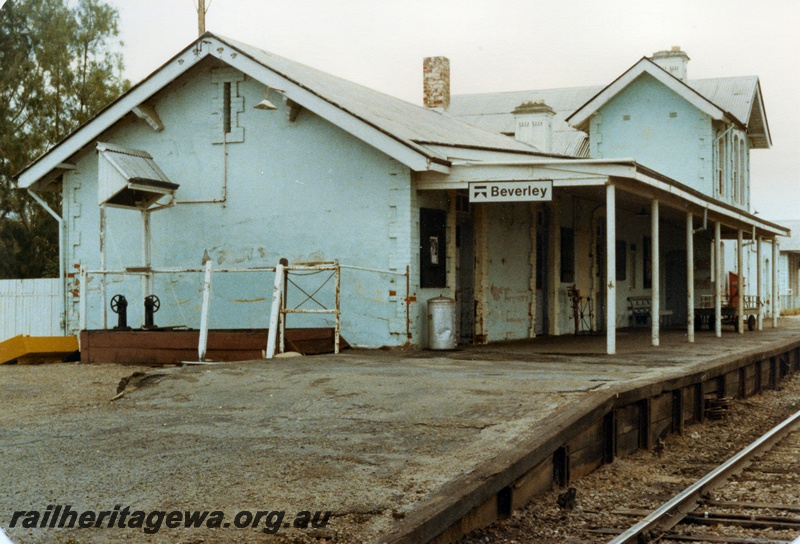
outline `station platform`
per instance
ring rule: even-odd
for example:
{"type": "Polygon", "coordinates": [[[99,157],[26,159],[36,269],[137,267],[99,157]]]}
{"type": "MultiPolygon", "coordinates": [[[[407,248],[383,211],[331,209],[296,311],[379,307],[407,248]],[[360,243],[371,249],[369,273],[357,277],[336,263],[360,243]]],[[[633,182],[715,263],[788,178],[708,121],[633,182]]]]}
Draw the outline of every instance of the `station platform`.
{"type": "MultiPolygon", "coordinates": [[[[220,509],[232,518],[240,510],[332,511],[327,526],[313,529],[285,527],[267,541],[261,527],[246,529],[164,528],[152,535],[129,529],[62,529],[59,538],[88,542],[267,542],[378,542],[405,543],[446,542],[509,513],[554,485],[568,485],[600,465],[704,419],[706,398],[749,396],[778,385],[784,377],[800,369],[800,317],[781,318],[780,328],[739,334],[726,330],[721,339],[703,330],[690,345],[683,331],[662,331],[660,348],[650,347],[649,330],[620,331],[616,356],[604,355],[605,337],[557,337],[470,347],[449,352],[349,350],[341,354],[160,369],[120,365],[56,365],[0,368],[7,392],[0,399],[0,441],[8,474],[0,502],[0,525],[7,524],[9,512],[60,503],[82,510],[108,510],[119,504],[142,510],[220,509]],[[116,385],[134,372],[142,372],[120,396],[116,385]]],[[[10,528],[9,535],[19,543],[54,542],[52,529],[10,528]]]]}

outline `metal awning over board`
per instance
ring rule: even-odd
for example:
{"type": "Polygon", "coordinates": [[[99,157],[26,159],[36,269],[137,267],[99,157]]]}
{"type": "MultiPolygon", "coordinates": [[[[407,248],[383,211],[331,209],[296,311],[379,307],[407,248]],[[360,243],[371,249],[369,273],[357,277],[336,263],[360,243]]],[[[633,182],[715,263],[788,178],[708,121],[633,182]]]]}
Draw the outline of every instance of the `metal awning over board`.
{"type": "Polygon", "coordinates": [[[150,154],[144,151],[101,142],[96,146],[99,154],[98,204],[138,210],[146,210],[165,196],[170,196],[179,188],[179,184],[173,183],[157,165],[150,154]]]}

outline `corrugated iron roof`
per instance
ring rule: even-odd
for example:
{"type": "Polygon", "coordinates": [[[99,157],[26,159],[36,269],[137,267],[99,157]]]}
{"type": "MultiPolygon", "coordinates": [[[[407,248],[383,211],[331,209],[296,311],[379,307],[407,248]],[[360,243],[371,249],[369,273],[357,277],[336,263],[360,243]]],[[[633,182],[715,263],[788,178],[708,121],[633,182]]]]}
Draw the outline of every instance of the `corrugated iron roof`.
{"type": "Polygon", "coordinates": [[[770,146],[769,133],[762,101],[758,77],[754,76],[737,77],[694,80],[689,80],[687,84],[720,108],[734,116],[746,126],[755,146],[761,148],[766,148],[770,146]]]}
{"type": "Polygon", "coordinates": [[[542,100],[556,112],[553,121],[553,129],[552,154],[582,157],[588,156],[587,135],[570,127],[565,120],[569,115],[601,90],[603,86],[582,87],[480,94],[470,95],[457,95],[452,97],[448,114],[487,130],[513,135],[515,130],[514,118],[511,112],[523,102],[542,100]]]}
{"type": "Polygon", "coordinates": [[[603,88],[599,86],[481,94],[471,95],[458,95],[451,98],[451,104],[448,110],[448,114],[487,130],[513,135],[515,130],[514,118],[511,112],[523,102],[542,100],[556,112],[553,121],[553,136],[551,153],[555,154],[579,157],[588,157],[588,146],[587,135],[570,127],[564,119],[603,88]]]}
{"type": "MultiPolygon", "coordinates": [[[[553,121],[553,154],[588,157],[588,143],[586,134],[573,128],[565,122],[566,118],[606,87],[602,86],[580,87],[452,96],[448,114],[487,130],[513,135],[515,129],[512,111],[523,102],[542,100],[557,112],[553,121]]],[[[757,76],[688,80],[687,85],[718,107],[734,116],[756,135],[765,133],[765,115],[761,112],[760,94],[757,76]]],[[[766,147],[766,136],[755,136],[754,143],[759,147],[766,147]]]]}
{"type": "Polygon", "coordinates": [[[97,149],[115,168],[128,181],[150,181],[172,183],[169,179],[157,165],[150,154],[144,151],[140,150],[126,148],[107,143],[99,143],[97,149]]]}
{"type": "Polygon", "coordinates": [[[420,145],[429,144],[470,147],[533,153],[537,152],[536,148],[503,135],[498,131],[485,130],[444,113],[424,108],[274,54],[234,40],[217,35],[221,39],[240,50],[265,67],[278,73],[327,101],[365,121],[395,136],[420,145]]]}
{"type": "Polygon", "coordinates": [[[758,83],[758,78],[754,76],[739,77],[693,80],[688,80],[687,85],[696,91],[721,109],[731,114],[744,124],[748,123],[753,102],[758,83]]]}

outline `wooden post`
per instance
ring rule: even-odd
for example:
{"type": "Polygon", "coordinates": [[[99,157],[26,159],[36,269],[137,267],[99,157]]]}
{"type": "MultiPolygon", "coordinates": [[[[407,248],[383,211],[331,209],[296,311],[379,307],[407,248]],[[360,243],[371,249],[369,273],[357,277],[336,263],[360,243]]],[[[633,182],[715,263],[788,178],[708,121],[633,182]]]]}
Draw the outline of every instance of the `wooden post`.
{"type": "Polygon", "coordinates": [[[778,288],[778,263],[777,263],[779,254],[778,247],[778,240],[776,236],[772,241],[772,284],[771,288],[772,308],[772,322],[773,328],[777,328],[778,324],[779,311],[778,288]]]}
{"type": "Polygon", "coordinates": [[[616,353],[616,251],[615,242],[616,238],[615,227],[615,186],[609,182],[606,186],[606,288],[606,317],[607,339],[607,354],[611,355],[616,353]]]}
{"type": "Polygon", "coordinates": [[[745,321],[744,316],[744,301],[745,291],[743,271],[744,270],[743,243],[743,233],[742,229],[738,229],[737,238],[737,273],[738,277],[737,284],[737,293],[738,307],[737,326],[739,334],[743,334],[745,321]]]}
{"type": "Polygon", "coordinates": [[[79,272],[79,330],[82,331],[87,329],[87,323],[88,319],[87,314],[88,305],[87,301],[88,293],[88,288],[87,284],[88,280],[88,275],[86,265],[81,265],[79,272]]]}
{"type": "Polygon", "coordinates": [[[105,203],[100,206],[100,267],[102,272],[100,280],[102,314],[103,330],[108,329],[107,308],[107,281],[106,283],[107,275],[104,273],[107,269],[107,253],[106,248],[107,226],[106,204],[105,203]]]}
{"type": "Polygon", "coordinates": [[[212,274],[212,267],[213,261],[209,258],[205,263],[205,271],[203,287],[200,327],[198,345],[198,361],[204,363],[207,351],[207,342],[209,325],[208,321],[210,302],[210,294],[212,274]]]}
{"type": "Polygon", "coordinates": [[[270,317],[266,355],[266,359],[272,359],[275,355],[278,343],[278,335],[280,314],[283,302],[282,298],[283,292],[284,272],[285,268],[283,264],[277,264],[275,272],[272,305],[270,317]]]}
{"type": "Polygon", "coordinates": [[[762,265],[762,237],[758,235],[756,244],[757,262],[756,272],[757,278],[757,302],[758,306],[757,321],[757,330],[762,331],[763,329],[763,318],[764,314],[763,307],[763,288],[762,265]]]}
{"type": "Polygon", "coordinates": [[[198,18],[198,36],[202,36],[206,32],[206,28],[205,17],[206,11],[205,0],[198,0],[197,12],[198,18]]]}
{"type": "Polygon", "coordinates": [[[687,212],[686,219],[686,230],[687,274],[687,338],[690,343],[694,342],[695,325],[694,320],[694,257],[693,236],[694,232],[693,227],[693,216],[691,212],[687,212]]]}
{"type": "Polygon", "coordinates": [[[651,206],[651,230],[652,244],[651,257],[652,279],[651,302],[651,338],[653,346],[659,346],[660,342],[660,266],[659,219],[659,200],[653,199],[651,206]]]}
{"type": "MultiPolygon", "coordinates": [[[[340,351],[341,335],[341,268],[337,260],[335,271],[335,320],[334,343],[334,350],[335,354],[339,354],[340,351]]],[[[282,344],[285,339],[285,329],[282,333],[282,344]]]]}
{"type": "Polygon", "coordinates": [[[717,337],[721,337],[721,327],[722,315],[721,310],[722,288],[723,265],[721,251],[721,223],[716,220],[715,225],[714,252],[714,260],[715,268],[714,272],[715,282],[714,299],[715,333],[717,337]]]}
{"type": "MultiPolygon", "coordinates": [[[[150,211],[145,208],[142,212],[142,256],[144,271],[142,278],[142,300],[148,296],[153,294],[153,276],[150,268],[152,263],[151,258],[151,234],[150,211]]],[[[142,327],[145,323],[143,313],[142,318],[142,327]]]]}

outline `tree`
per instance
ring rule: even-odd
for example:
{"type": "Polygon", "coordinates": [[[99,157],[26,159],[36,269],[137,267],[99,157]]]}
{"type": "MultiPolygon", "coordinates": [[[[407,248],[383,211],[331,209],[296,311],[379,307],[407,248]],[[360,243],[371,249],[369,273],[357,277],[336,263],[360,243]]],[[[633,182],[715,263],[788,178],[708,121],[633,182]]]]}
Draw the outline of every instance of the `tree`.
{"type": "MultiPolygon", "coordinates": [[[[0,9],[0,278],[20,278],[54,276],[58,273],[58,234],[56,221],[25,192],[14,188],[12,177],[130,87],[130,82],[122,78],[123,62],[115,40],[119,36],[118,11],[98,0],[8,0],[0,9]]],[[[60,191],[43,195],[54,210],[60,209],[60,191]]]]}

